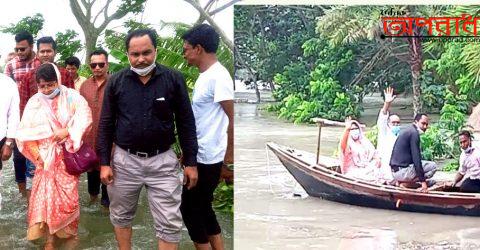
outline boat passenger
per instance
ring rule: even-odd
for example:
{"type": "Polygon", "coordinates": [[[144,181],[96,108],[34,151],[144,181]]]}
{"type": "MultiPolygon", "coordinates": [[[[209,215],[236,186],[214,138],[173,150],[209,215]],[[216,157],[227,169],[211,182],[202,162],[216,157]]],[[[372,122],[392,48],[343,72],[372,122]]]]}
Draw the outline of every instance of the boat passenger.
{"type": "Polygon", "coordinates": [[[341,172],[347,176],[368,181],[374,181],[378,180],[379,169],[381,165],[381,162],[377,152],[371,142],[364,135],[358,122],[354,120],[344,122],[346,123],[346,127],[340,143],[340,162],[341,172]]]}
{"type": "Polygon", "coordinates": [[[379,113],[377,121],[378,134],[377,137],[377,150],[381,159],[381,167],[379,173],[379,177],[387,183],[393,182],[393,178],[391,168],[389,164],[394,144],[397,138],[400,131],[400,118],[398,115],[390,113],[390,107],[396,96],[393,94],[395,89],[388,87],[384,92],[385,101],[383,106],[379,113]]]}
{"type": "Polygon", "coordinates": [[[460,181],[464,179],[463,183],[460,186],[460,191],[463,192],[476,193],[480,192],[480,149],[472,146],[472,137],[469,131],[464,130],[459,133],[459,142],[462,152],[460,156],[459,165],[459,171],[456,175],[454,180],[451,186],[456,186],[460,181]]]}
{"type": "MultiPolygon", "coordinates": [[[[428,188],[427,180],[432,178],[437,169],[437,165],[431,161],[425,161],[421,160],[420,138],[420,134],[425,132],[429,124],[429,119],[427,115],[421,113],[415,115],[414,123],[401,131],[394,145],[390,162],[390,165],[393,173],[393,177],[399,186],[404,187],[411,187],[417,182],[421,182],[421,192],[427,192],[428,188]]],[[[433,181],[428,181],[432,185],[433,181]]]]}

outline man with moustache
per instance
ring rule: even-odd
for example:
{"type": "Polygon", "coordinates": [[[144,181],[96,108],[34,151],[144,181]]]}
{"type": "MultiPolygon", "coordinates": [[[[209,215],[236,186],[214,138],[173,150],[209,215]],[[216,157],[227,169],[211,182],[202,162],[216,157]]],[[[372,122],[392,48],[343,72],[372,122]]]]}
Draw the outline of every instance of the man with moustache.
{"type": "Polygon", "coordinates": [[[472,136],[469,131],[464,130],[459,133],[459,143],[462,150],[459,161],[459,170],[454,179],[452,186],[454,187],[463,180],[464,180],[460,186],[460,192],[476,193],[480,193],[480,150],[476,147],[472,146],[472,136]]]}
{"type": "Polygon", "coordinates": [[[425,114],[421,113],[414,116],[414,123],[402,130],[399,135],[394,145],[390,161],[390,165],[392,170],[393,178],[402,187],[408,187],[417,182],[421,182],[421,192],[428,192],[428,187],[427,180],[431,183],[433,182],[429,180],[433,176],[437,169],[437,165],[431,161],[424,161],[421,159],[420,134],[425,132],[427,130],[429,123],[429,117],[425,114]]]}
{"type": "MultiPolygon", "coordinates": [[[[28,31],[21,31],[15,35],[16,44],[14,49],[17,55],[5,65],[5,74],[13,79],[16,83],[19,89],[22,84],[22,80],[28,72],[41,65],[41,61],[37,57],[33,50],[33,37],[28,31]]],[[[15,174],[15,179],[17,183],[19,191],[23,196],[26,196],[26,178],[27,160],[19,151],[15,144],[13,150],[14,157],[13,158],[15,174]]]]}
{"type": "Polygon", "coordinates": [[[119,249],[131,249],[132,224],[141,190],[145,185],[150,209],[154,220],[159,249],[176,249],[181,238],[182,220],[180,209],[182,186],[186,184],[187,189],[194,187],[197,181],[196,157],[198,148],[196,136],[195,122],[185,81],[180,73],[155,62],[157,51],[157,39],[154,30],[141,29],[130,32],[126,38],[126,46],[130,67],[122,70],[111,76],[106,86],[100,119],[97,146],[100,158],[101,169],[100,178],[107,187],[110,200],[110,220],[113,225],[119,249]],[[175,126],[183,155],[184,174],[183,174],[176,155],[171,147],[175,140],[175,126]],[[115,146],[112,160],[111,155],[113,143],[115,146]]]}
{"type": "MultiPolygon", "coordinates": [[[[29,99],[38,92],[38,88],[36,80],[36,72],[39,66],[27,72],[21,80],[19,85],[20,105],[20,112],[21,116],[29,99]]],[[[52,37],[48,36],[47,37],[43,37],[37,40],[37,53],[41,64],[49,63],[53,63],[56,53],[56,43],[52,37]]],[[[35,169],[35,165],[30,162],[26,160],[26,180],[27,198],[29,195],[29,191],[31,188],[31,181],[34,175],[35,169]]],[[[73,78],[70,75],[64,68],[57,66],[61,77],[61,81],[63,85],[69,88],[74,88],[73,78]]]]}
{"type": "MultiPolygon", "coordinates": [[[[85,142],[95,148],[99,122],[105,87],[109,77],[108,72],[108,55],[106,51],[102,49],[97,49],[90,54],[90,63],[89,65],[92,71],[93,76],[87,79],[81,86],[79,90],[80,94],[85,98],[92,112],[92,129],[85,135],[84,142],[85,142]]],[[[95,169],[87,172],[88,186],[88,191],[90,195],[90,202],[93,203],[98,200],[98,195],[101,187],[102,192],[101,201],[101,205],[108,208],[109,204],[109,200],[106,186],[100,182],[100,173],[99,169],[95,169]]]]}

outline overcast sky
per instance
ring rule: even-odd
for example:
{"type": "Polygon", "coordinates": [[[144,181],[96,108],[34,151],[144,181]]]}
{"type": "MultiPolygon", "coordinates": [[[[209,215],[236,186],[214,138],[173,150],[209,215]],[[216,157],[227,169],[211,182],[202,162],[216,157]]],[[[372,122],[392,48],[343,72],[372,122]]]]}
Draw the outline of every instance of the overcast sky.
{"type": "MultiPolygon", "coordinates": [[[[33,15],[37,13],[41,13],[45,20],[43,28],[38,35],[38,37],[47,36],[54,36],[58,32],[62,32],[68,29],[72,29],[79,33],[79,37],[83,42],[83,32],[76,20],[70,9],[69,0],[9,0],[7,1],[2,1],[2,6],[0,9],[0,26],[4,26],[11,23],[15,23],[24,17],[33,15]]],[[[145,11],[143,16],[137,15],[134,20],[157,25],[162,21],[167,22],[179,22],[192,24],[198,19],[199,15],[197,11],[189,4],[181,0],[147,0],[145,11]]],[[[230,39],[233,39],[233,5],[217,14],[214,18],[217,23],[223,30],[230,39]]],[[[14,35],[0,33],[0,54],[2,56],[0,64],[2,64],[7,54],[15,47],[14,35]]],[[[125,18],[120,21],[112,21],[107,28],[122,31],[122,24],[125,18]]],[[[227,0],[221,0],[216,4],[220,6],[229,1],[227,0]]],[[[97,3],[103,3],[107,0],[97,0],[96,6],[102,6],[97,3]]],[[[121,0],[113,0],[112,7],[119,3],[121,0]]],[[[209,0],[200,0],[202,6],[209,0]]],[[[126,17],[133,17],[131,15],[126,17]]]]}

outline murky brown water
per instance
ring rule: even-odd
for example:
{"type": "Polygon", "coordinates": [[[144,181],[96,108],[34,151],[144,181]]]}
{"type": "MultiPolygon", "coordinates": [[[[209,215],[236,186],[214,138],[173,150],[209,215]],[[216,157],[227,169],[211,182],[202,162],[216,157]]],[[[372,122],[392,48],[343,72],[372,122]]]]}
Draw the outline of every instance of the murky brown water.
{"type": "MultiPolygon", "coordinates": [[[[14,178],[13,167],[11,159],[3,168],[2,173],[2,185],[0,189],[2,196],[2,208],[0,211],[0,249],[41,249],[40,242],[36,244],[26,241],[26,203],[25,199],[20,197],[14,178]]],[[[89,197],[87,190],[86,175],[81,178],[79,190],[81,211],[79,230],[79,236],[80,240],[78,249],[117,249],[117,244],[114,236],[113,229],[108,216],[108,212],[101,208],[99,204],[88,205],[89,197]]],[[[139,200],[139,204],[133,226],[133,249],[157,249],[157,242],[153,228],[153,219],[150,213],[146,196],[145,190],[143,190],[139,200]]],[[[233,219],[231,215],[217,212],[217,217],[219,220],[223,233],[226,249],[233,249],[233,219]]],[[[180,249],[195,249],[188,236],[185,226],[182,231],[182,240],[180,243],[180,249]]]]}
{"type": "MultiPolygon", "coordinates": [[[[258,111],[255,104],[235,104],[235,159],[236,163],[235,174],[235,249],[447,249],[480,249],[480,218],[414,213],[368,208],[332,202],[313,197],[308,197],[277,159],[274,154],[265,150],[265,143],[270,141],[315,153],[316,145],[317,127],[308,125],[296,125],[279,120],[263,111],[258,111]]],[[[337,146],[341,128],[323,128],[322,133],[322,154],[332,155],[337,146]]],[[[378,109],[372,112],[371,119],[361,119],[369,125],[374,123],[378,109]]]]}

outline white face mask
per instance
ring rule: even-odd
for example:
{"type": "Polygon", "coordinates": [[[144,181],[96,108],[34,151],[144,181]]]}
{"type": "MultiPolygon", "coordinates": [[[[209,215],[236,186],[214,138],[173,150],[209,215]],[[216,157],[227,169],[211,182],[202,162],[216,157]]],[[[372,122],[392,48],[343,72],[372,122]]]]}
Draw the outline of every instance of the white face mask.
{"type": "Polygon", "coordinates": [[[59,96],[60,90],[60,88],[58,87],[52,91],[53,92],[47,95],[42,93],[43,97],[48,99],[52,99],[56,97],[58,94],[59,96]]]}
{"type": "Polygon", "coordinates": [[[353,140],[358,140],[360,136],[360,130],[358,129],[354,129],[356,130],[350,130],[350,135],[353,140]]]}
{"type": "Polygon", "coordinates": [[[128,57],[128,53],[127,56],[127,57],[131,66],[131,70],[135,72],[136,73],[141,76],[145,76],[149,74],[156,66],[157,51],[155,49],[155,57],[151,65],[148,66],[144,68],[137,68],[133,67],[128,57]]]}

